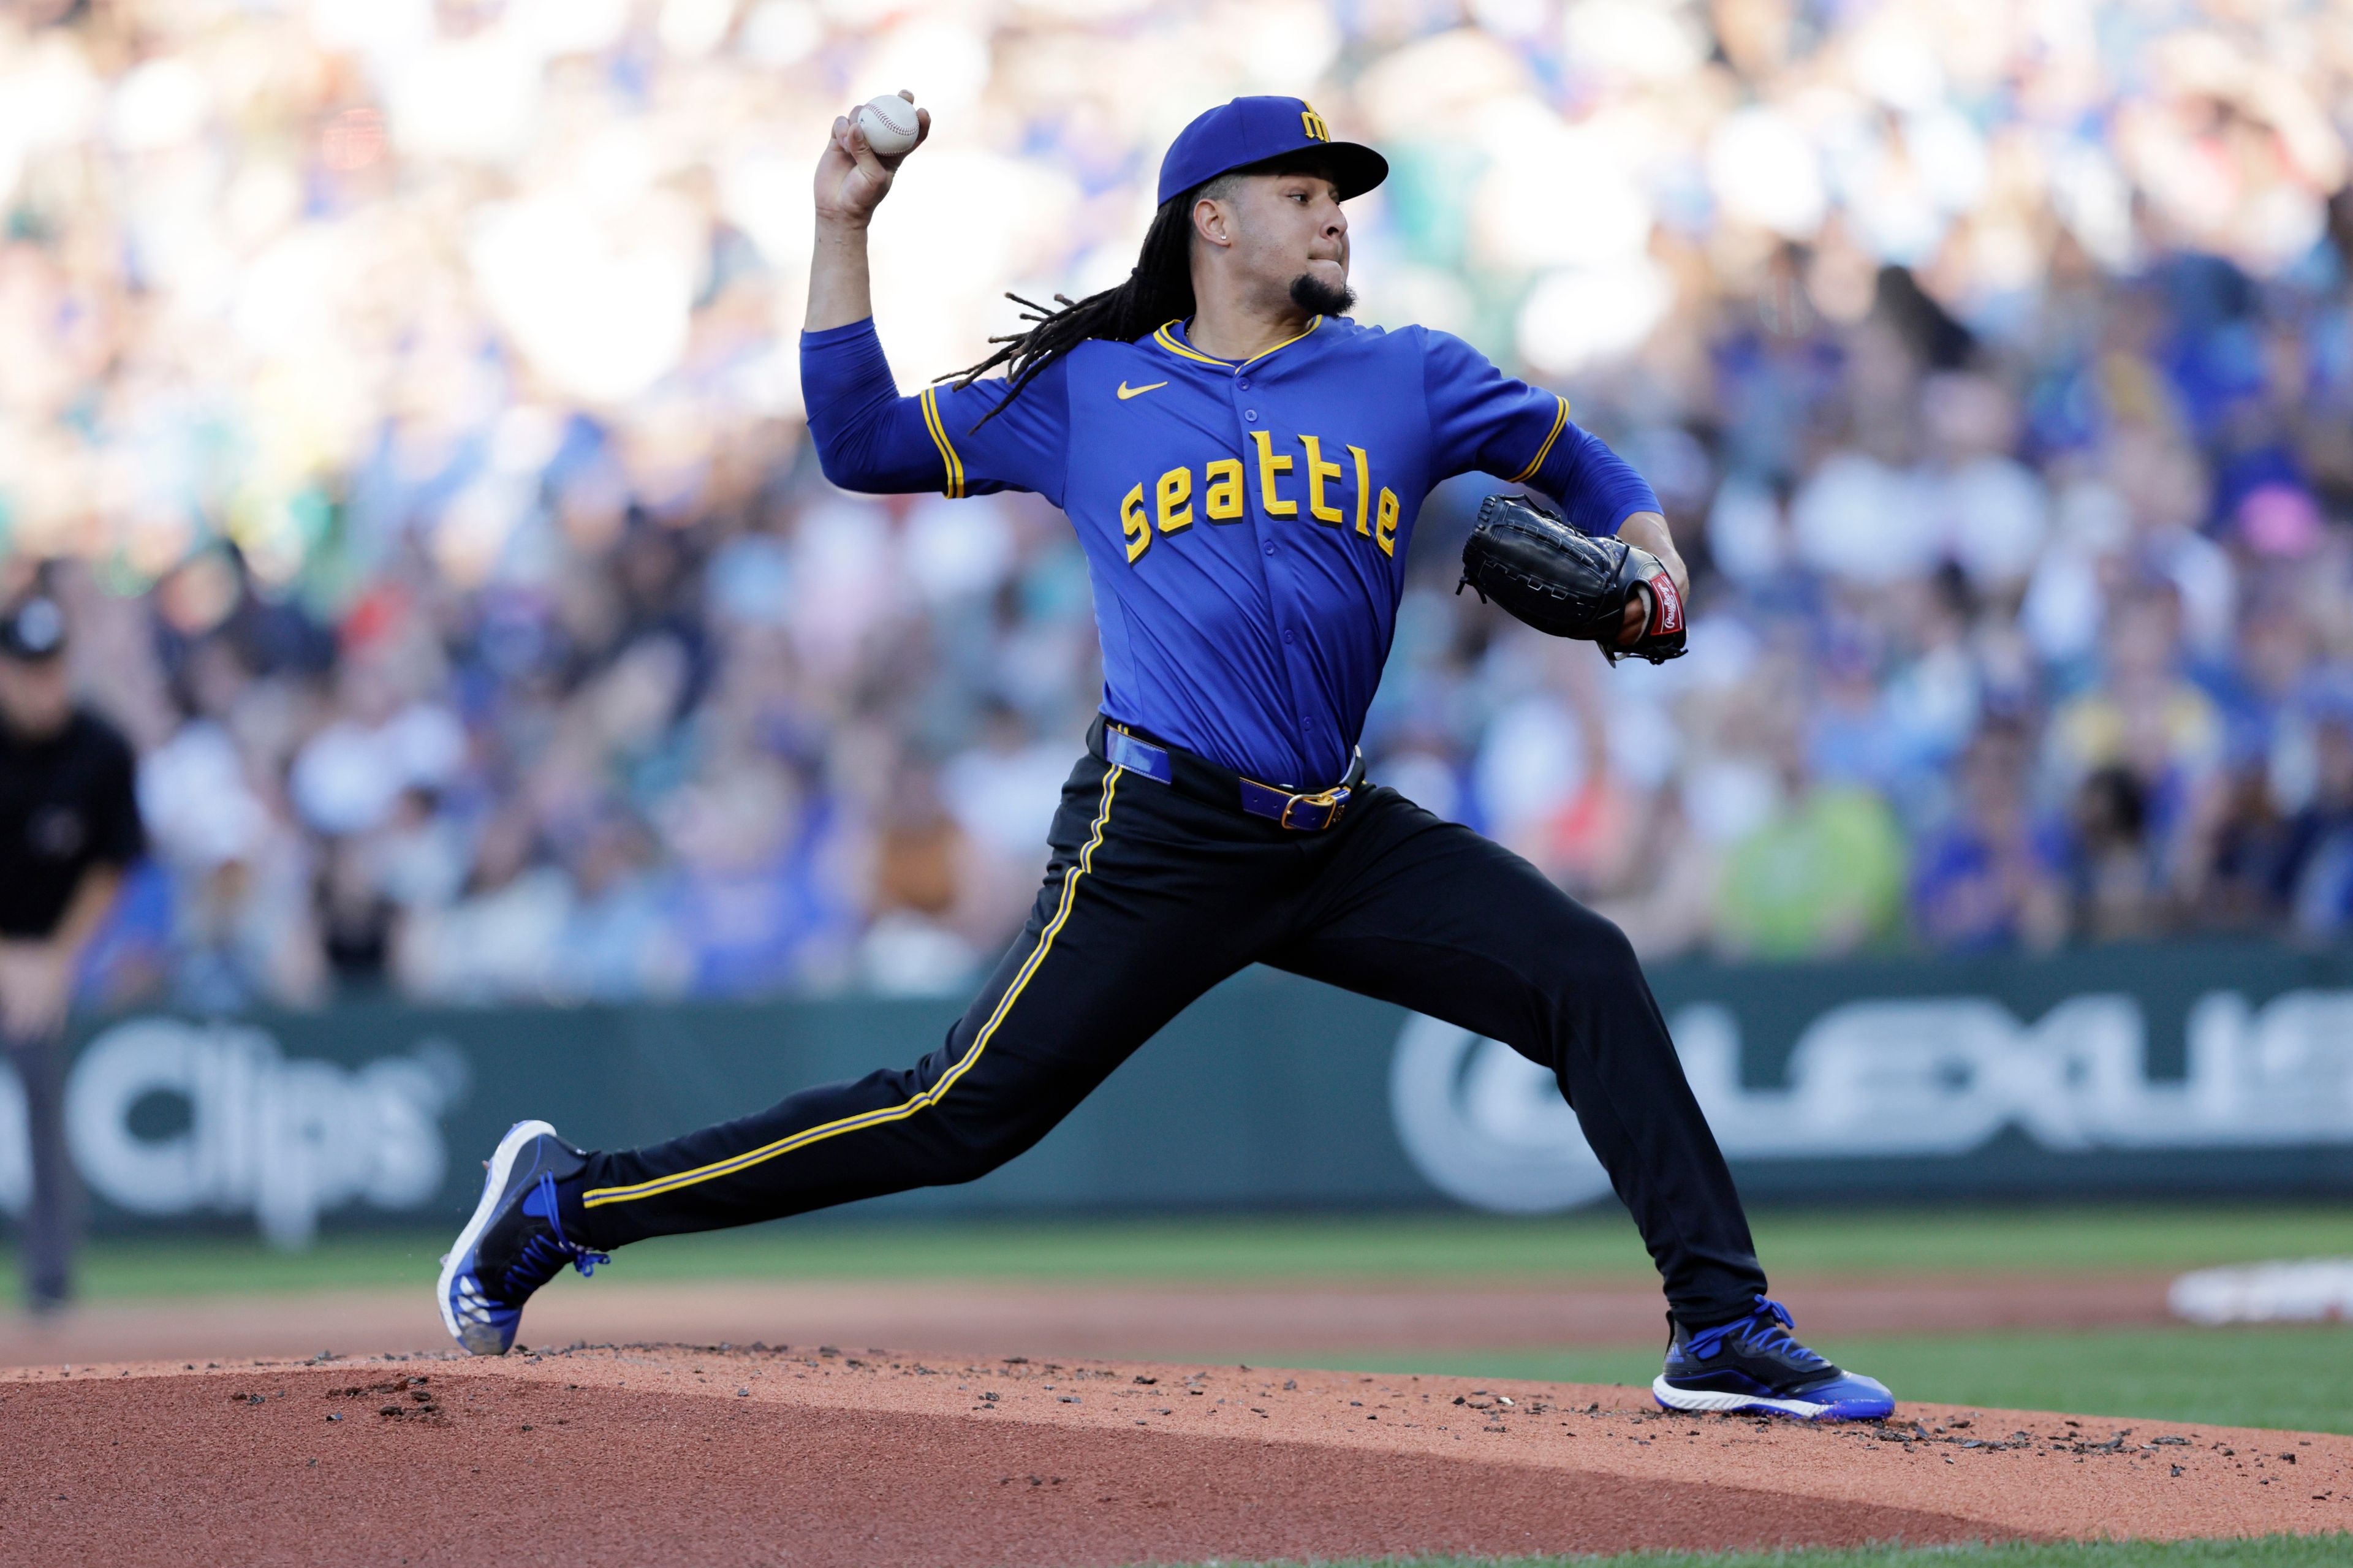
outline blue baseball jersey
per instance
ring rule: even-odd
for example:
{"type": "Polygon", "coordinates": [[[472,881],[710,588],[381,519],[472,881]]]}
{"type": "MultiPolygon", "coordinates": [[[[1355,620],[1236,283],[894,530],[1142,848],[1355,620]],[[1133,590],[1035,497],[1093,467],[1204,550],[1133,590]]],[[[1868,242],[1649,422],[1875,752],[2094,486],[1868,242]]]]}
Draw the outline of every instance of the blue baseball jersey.
{"type": "Polygon", "coordinates": [[[871,321],[802,336],[803,379],[811,430],[827,476],[845,489],[893,493],[938,489],[951,498],[1008,489],[1035,491],[1067,513],[1089,559],[1103,657],[1105,713],[1261,781],[1293,789],[1323,788],[1345,773],[1392,640],[1409,544],[1422,500],[1440,480],[1475,469],[1548,493],[1588,532],[1614,532],[1628,515],[1659,508],[1651,489],[1604,445],[1572,423],[1566,399],[1504,374],[1459,337],[1416,326],[1393,331],[1320,316],[1298,337],[1241,363],[1198,351],[1176,321],[1132,342],[1091,339],[1054,363],[1011,401],[1002,377],[900,398],[871,321]]]}

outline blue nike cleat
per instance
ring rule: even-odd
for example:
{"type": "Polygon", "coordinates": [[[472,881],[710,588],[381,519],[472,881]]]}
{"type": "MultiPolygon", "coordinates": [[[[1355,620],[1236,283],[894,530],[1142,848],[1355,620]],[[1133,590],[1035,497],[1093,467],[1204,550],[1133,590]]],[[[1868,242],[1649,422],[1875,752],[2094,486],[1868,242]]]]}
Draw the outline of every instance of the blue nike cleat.
{"type": "Polygon", "coordinates": [[[1674,1410],[1763,1413],[1810,1420],[1881,1420],[1892,1415],[1894,1402],[1889,1389],[1873,1378],[1848,1373],[1797,1341],[1791,1334],[1792,1320],[1782,1304],[1759,1295],[1756,1309],[1747,1318],[1694,1331],[1676,1322],[1663,1370],[1651,1386],[1659,1405],[1674,1410]]]}
{"type": "Polygon", "coordinates": [[[438,1289],[440,1312],[446,1327],[462,1349],[474,1355],[503,1354],[512,1346],[524,1301],[569,1263],[585,1277],[610,1258],[565,1239],[557,1210],[555,1183],[582,1170],[586,1156],[558,1140],[551,1124],[536,1120],[515,1123],[501,1141],[490,1160],[482,1195],[474,1213],[443,1262],[438,1289]]]}

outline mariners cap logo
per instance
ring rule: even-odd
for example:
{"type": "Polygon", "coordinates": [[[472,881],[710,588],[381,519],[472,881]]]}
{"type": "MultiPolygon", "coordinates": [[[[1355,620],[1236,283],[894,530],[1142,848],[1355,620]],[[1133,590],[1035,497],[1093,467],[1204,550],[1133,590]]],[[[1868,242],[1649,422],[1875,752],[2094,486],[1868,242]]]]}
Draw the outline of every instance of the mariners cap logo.
{"type": "Polygon", "coordinates": [[[1240,97],[1198,114],[1175,139],[1162,163],[1155,200],[1162,205],[1222,174],[1311,150],[1329,169],[1344,202],[1377,186],[1388,174],[1388,163],[1375,150],[1354,142],[1335,139],[1326,120],[1302,98],[1276,95],[1240,97]]]}

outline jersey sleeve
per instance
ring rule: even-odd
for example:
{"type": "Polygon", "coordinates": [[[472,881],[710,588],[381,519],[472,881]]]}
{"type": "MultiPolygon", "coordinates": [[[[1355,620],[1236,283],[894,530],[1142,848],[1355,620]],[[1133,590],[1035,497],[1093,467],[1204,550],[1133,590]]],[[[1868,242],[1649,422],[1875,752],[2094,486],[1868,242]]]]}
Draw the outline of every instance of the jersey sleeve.
{"type": "Polygon", "coordinates": [[[1470,344],[1449,333],[1425,329],[1424,390],[1431,426],[1435,473],[1442,478],[1476,470],[1532,488],[1559,502],[1569,521],[1588,534],[1610,534],[1637,511],[1661,510],[1651,488],[1604,443],[1571,422],[1567,398],[1505,374],[1470,344]]]}
{"type": "Polygon", "coordinates": [[[842,489],[874,493],[904,493],[935,489],[951,498],[1015,489],[1036,491],[1058,506],[1062,503],[1068,449],[1067,379],[1061,361],[1050,365],[1008,403],[1008,382],[997,377],[963,388],[936,384],[913,397],[901,396],[871,319],[840,328],[802,334],[802,379],[811,433],[827,477],[842,489]]]}

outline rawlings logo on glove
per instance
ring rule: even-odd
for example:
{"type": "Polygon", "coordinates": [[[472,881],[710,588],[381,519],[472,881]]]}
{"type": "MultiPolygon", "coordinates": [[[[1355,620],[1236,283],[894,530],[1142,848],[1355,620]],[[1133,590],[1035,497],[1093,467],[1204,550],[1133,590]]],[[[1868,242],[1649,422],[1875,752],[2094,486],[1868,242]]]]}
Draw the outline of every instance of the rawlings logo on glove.
{"type": "Polygon", "coordinates": [[[1520,620],[1549,635],[1595,642],[1613,664],[1628,654],[1657,664],[1685,653],[1685,608],[1670,574],[1656,556],[1614,537],[1588,535],[1524,496],[1498,494],[1486,498],[1463,551],[1463,569],[1457,593],[1466,584],[1520,620]],[[1639,598],[1645,608],[1641,629],[1630,639],[1625,635],[1625,607],[1630,598],[1639,598]]]}

